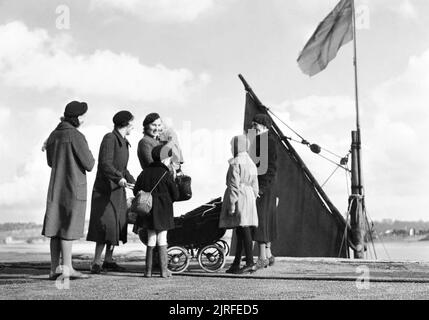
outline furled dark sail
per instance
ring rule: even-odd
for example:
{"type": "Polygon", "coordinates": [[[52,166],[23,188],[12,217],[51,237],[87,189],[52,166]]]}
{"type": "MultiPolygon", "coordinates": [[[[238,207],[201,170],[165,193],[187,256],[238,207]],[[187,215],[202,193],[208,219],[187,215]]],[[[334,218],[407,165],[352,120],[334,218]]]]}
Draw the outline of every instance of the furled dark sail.
{"type": "MultiPolygon", "coordinates": [[[[278,221],[278,239],[272,243],[272,251],[275,256],[308,257],[346,257],[347,246],[344,242],[345,220],[324,193],[294,149],[286,139],[282,139],[283,135],[273,120],[273,131],[278,144],[277,177],[275,184],[276,195],[278,199],[277,213],[278,221]]],[[[255,114],[260,113],[268,114],[266,109],[247,91],[245,112],[244,127],[246,131],[251,127],[251,122],[255,114]]]]}

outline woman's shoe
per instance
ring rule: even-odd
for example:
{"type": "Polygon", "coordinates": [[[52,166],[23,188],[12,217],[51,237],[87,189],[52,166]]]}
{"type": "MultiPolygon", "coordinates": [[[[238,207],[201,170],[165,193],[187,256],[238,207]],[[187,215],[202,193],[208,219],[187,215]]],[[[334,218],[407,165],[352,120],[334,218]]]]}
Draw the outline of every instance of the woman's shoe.
{"type": "Polygon", "coordinates": [[[102,266],[100,264],[94,263],[95,264],[91,264],[90,269],[90,273],[93,274],[100,274],[102,270],[102,266]]]}
{"type": "Polygon", "coordinates": [[[269,263],[268,259],[258,259],[256,263],[253,266],[252,271],[255,272],[260,269],[266,268],[267,267],[269,263]]]}
{"type": "Polygon", "coordinates": [[[272,254],[270,258],[268,258],[269,262],[268,266],[273,266],[275,262],[275,258],[272,254]]]}
{"type": "Polygon", "coordinates": [[[70,274],[64,273],[63,274],[64,278],[67,278],[71,280],[85,279],[89,279],[90,277],[86,274],[84,274],[75,270],[70,274]]]}
{"type": "Polygon", "coordinates": [[[231,266],[224,272],[232,274],[237,274],[240,270],[240,265],[238,264],[231,264],[231,266]]]}
{"type": "Polygon", "coordinates": [[[56,279],[62,275],[62,273],[56,273],[50,272],[49,276],[49,280],[58,280],[56,279]]]}
{"type": "Polygon", "coordinates": [[[253,268],[254,270],[255,263],[250,263],[252,264],[248,264],[244,266],[244,267],[240,269],[238,273],[241,274],[250,273],[254,271],[253,268]]]}
{"type": "Polygon", "coordinates": [[[127,270],[125,268],[120,266],[115,262],[108,262],[104,261],[102,267],[103,270],[110,271],[115,271],[122,272],[127,270]]]}

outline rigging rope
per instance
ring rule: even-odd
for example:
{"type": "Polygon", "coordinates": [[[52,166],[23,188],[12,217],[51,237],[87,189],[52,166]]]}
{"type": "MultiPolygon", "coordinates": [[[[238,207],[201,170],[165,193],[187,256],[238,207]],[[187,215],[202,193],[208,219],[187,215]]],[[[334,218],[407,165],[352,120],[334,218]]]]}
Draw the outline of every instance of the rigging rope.
{"type": "MultiPolygon", "coordinates": [[[[301,139],[301,141],[297,141],[290,138],[290,140],[310,146],[310,143],[301,135],[296,131],[280,118],[269,108],[265,107],[268,112],[269,112],[283,124],[296,135],[301,139]]],[[[320,148],[330,154],[339,158],[341,159],[343,158],[339,155],[325,148],[320,148]]]]}
{"type": "Polygon", "coordinates": [[[338,169],[339,168],[341,167],[337,166],[334,170],[325,181],[321,186],[322,189],[330,179],[335,173],[338,169]]]}
{"type": "MultiPolygon", "coordinates": [[[[338,163],[318,153],[317,154],[318,156],[337,166],[337,167],[341,167],[342,169],[346,171],[350,171],[351,170],[347,168],[349,167],[344,167],[344,165],[338,163]]],[[[304,141],[307,143],[304,143],[302,142],[287,136],[283,136],[284,139],[287,139],[294,142],[307,145],[307,146],[309,145],[307,141],[304,141]]],[[[343,159],[348,159],[348,157],[349,153],[344,157],[337,156],[340,158],[343,159]]],[[[327,151],[324,149],[323,149],[323,150],[327,151]]]]}

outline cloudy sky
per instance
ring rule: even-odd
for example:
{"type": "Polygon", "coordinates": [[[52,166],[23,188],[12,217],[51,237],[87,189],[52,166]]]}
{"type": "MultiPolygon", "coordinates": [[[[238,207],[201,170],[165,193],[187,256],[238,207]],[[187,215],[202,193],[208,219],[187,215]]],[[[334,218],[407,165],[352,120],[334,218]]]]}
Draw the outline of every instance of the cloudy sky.
{"type": "MultiPolygon", "coordinates": [[[[80,129],[86,135],[95,158],[103,135],[112,129],[111,117],[122,108],[132,111],[136,118],[135,130],[130,138],[132,146],[129,168],[136,177],[140,171],[135,149],[141,135],[141,122],[148,112],[158,112],[177,131],[184,150],[185,162],[184,171],[193,177],[194,198],[190,201],[176,205],[177,216],[223,193],[231,135],[241,133],[244,110],[244,90],[236,74],[242,73],[263,102],[280,117],[308,140],[340,155],[345,155],[350,147],[350,131],[354,129],[354,90],[351,43],[342,48],[337,57],[323,72],[311,78],[301,73],[296,62],[298,54],[318,24],[339,0],[122,0],[60,1],[0,0],[0,175],[0,222],[43,222],[49,171],[41,145],[57,124],[67,102],[75,99],[88,102],[89,110],[85,125],[80,129]]],[[[358,47],[363,153],[363,170],[368,212],[372,219],[429,220],[428,208],[429,152],[427,148],[429,116],[429,4],[427,0],[356,0],[359,16],[358,47]]],[[[342,213],[346,209],[348,193],[345,173],[338,171],[324,188],[342,213]]],[[[322,184],[336,167],[300,145],[295,147],[322,184]]],[[[95,171],[88,175],[89,193],[94,180],[95,171]]],[[[282,127],[286,135],[294,136],[288,129],[282,127]]]]}

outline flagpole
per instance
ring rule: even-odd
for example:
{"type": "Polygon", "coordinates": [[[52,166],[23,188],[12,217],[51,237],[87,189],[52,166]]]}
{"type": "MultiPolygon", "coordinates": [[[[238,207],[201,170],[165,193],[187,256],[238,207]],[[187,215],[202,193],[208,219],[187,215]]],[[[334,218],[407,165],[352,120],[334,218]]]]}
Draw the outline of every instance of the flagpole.
{"type": "Polygon", "coordinates": [[[358,83],[357,62],[357,44],[356,29],[355,8],[355,1],[351,0],[352,4],[352,19],[353,41],[353,48],[354,52],[353,59],[354,68],[355,88],[355,93],[356,115],[356,127],[358,132],[360,132],[360,123],[359,106],[358,87],[358,83]]]}
{"type": "Polygon", "coordinates": [[[351,0],[352,12],[353,51],[354,78],[355,82],[355,94],[356,116],[356,131],[352,131],[352,144],[351,148],[352,156],[352,178],[351,180],[352,194],[349,199],[349,203],[351,204],[350,220],[352,235],[352,241],[355,245],[354,250],[354,258],[360,259],[364,258],[365,246],[365,226],[364,203],[364,199],[361,158],[361,139],[360,120],[359,107],[358,82],[357,59],[357,47],[356,26],[355,5],[355,1],[351,0]]]}

